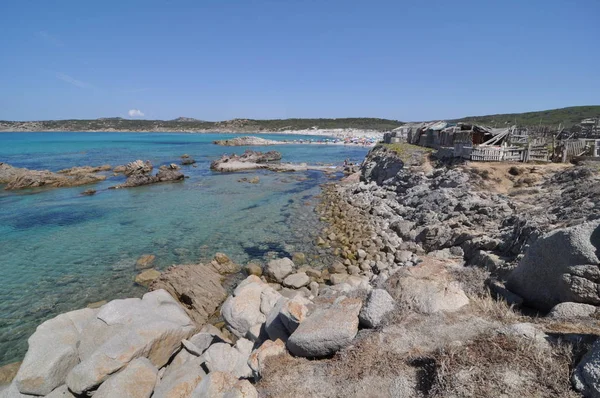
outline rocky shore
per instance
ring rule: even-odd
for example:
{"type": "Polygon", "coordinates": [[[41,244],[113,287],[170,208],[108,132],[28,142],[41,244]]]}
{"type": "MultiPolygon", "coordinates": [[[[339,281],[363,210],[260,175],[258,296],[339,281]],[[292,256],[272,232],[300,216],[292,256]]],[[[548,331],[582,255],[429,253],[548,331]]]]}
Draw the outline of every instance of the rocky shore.
{"type": "Polygon", "coordinates": [[[222,146],[266,146],[286,144],[286,142],[266,139],[258,137],[250,136],[243,136],[241,137],[237,137],[232,139],[220,140],[213,141],[214,144],[222,146]]]}
{"type": "MultiPolygon", "coordinates": [[[[175,266],[148,279],[150,290],[142,299],[113,300],[96,309],[89,308],[66,313],[43,323],[29,341],[29,350],[12,383],[1,393],[2,397],[57,396],[214,397],[600,397],[600,346],[597,307],[599,303],[600,198],[595,189],[600,178],[594,166],[555,167],[550,166],[443,164],[419,148],[380,146],[370,151],[359,172],[340,183],[325,186],[318,211],[327,225],[315,243],[335,260],[307,266],[302,255],[239,266],[220,253],[209,263],[175,266]]],[[[146,168],[143,162],[130,169],[146,168]]]]}
{"type": "MultiPolygon", "coordinates": [[[[180,167],[174,164],[160,166],[158,173],[154,176],[150,174],[154,166],[148,161],[136,160],[125,165],[117,166],[113,169],[110,165],[73,167],[61,170],[56,173],[46,170],[33,170],[14,167],[8,164],[0,162],[0,184],[6,184],[5,190],[15,190],[33,188],[50,188],[73,187],[98,183],[107,179],[109,175],[97,173],[113,171],[113,177],[122,174],[128,177],[125,183],[110,187],[110,189],[133,187],[164,182],[182,181],[186,176],[179,171],[180,167]]],[[[93,195],[96,191],[92,189],[88,189],[81,194],[86,195],[93,195]]]]}
{"type": "Polygon", "coordinates": [[[263,169],[278,172],[292,172],[312,170],[316,170],[328,172],[337,172],[338,168],[334,166],[325,166],[309,165],[305,163],[298,164],[290,163],[283,163],[279,162],[282,157],[281,153],[277,151],[262,152],[250,150],[246,150],[242,155],[232,154],[225,154],[220,158],[212,162],[210,168],[213,170],[223,172],[232,172],[254,170],[263,169]]]}

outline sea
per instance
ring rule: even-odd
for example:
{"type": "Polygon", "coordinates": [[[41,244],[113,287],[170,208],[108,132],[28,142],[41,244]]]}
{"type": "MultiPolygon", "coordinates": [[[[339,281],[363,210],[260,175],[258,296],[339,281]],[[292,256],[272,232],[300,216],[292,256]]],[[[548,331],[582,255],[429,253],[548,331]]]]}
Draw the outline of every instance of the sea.
{"type": "MultiPolygon", "coordinates": [[[[64,312],[81,308],[98,301],[140,296],[147,290],[135,284],[136,261],[142,254],[156,255],[154,267],[161,271],[174,264],[197,263],[211,259],[216,252],[223,252],[242,266],[251,260],[264,262],[269,258],[290,255],[295,252],[315,253],[314,241],[322,226],[314,210],[322,184],[339,177],[316,171],[285,173],[254,171],[235,173],[218,173],[210,170],[210,162],[225,153],[242,153],[245,149],[281,151],[284,162],[339,165],[345,160],[360,162],[369,150],[361,146],[284,144],[274,147],[225,147],[214,145],[213,140],[233,138],[235,134],[26,132],[22,133],[0,133],[0,161],[19,167],[56,171],[75,166],[121,165],[137,159],[150,160],[156,169],[162,165],[181,162],[181,155],[188,154],[198,162],[193,166],[181,166],[187,178],[181,182],[115,190],[108,188],[124,181],[125,177],[106,172],[107,180],[94,185],[66,188],[8,191],[0,184],[0,365],[21,360],[27,349],[27,339],[41,322],[64,312]],[[89,188],[97,190],[94,196],[85,196],[80,193],[89,188]],[[245,181],[255,177],[259,178],[258,184],[245,181]]],[[[270,134],[258,136],[278,140],[323,139],[319,137],[270,134]]],[[[319,266],[317,254],[308,256],[312,266],[319,266]]]]}

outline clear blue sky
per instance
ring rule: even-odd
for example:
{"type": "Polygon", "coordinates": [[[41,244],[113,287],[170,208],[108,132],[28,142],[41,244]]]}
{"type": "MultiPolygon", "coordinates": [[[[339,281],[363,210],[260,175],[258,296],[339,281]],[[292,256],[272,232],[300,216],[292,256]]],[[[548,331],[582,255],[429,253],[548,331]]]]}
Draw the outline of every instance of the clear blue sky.
{"type": "Polygon", "coordinates": [[[0,120],[28,120],[125,116],[135,108],[151,119],[170,119],[181,116],[212,120],[240,118],[337,117],[381,117],[408,121],[547,109],[567,106],[600,104],[600,0],[449,0],[413,1],[293,0],[95,1],[1,0],[0,77],[0,120]]]}

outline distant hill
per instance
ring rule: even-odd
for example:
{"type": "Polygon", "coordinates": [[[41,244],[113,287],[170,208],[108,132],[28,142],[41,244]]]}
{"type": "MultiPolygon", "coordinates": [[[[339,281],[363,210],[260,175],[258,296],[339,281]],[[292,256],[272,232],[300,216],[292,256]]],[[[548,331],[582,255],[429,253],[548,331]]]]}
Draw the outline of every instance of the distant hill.
{"type": "Polygon", "coordinates": [[[153,132],[242,132],[275,132],[287,130],[304,130],[313,128],[324,129],[351,128],[367,130],[387,131],[402,125],[402,122],[393,120],[370,118],[311,119],[279,119],[269,120],[235,119],[226,121],[212,122],[180,117],[174,120],[167,121],[159,120],[137,120],[118,118],[105,118],[89,120],[59,120],[24,122],[14,121],[0,121],[0,131],[116,131],[153,132]]]}
{"type": "Polygon", "coordinates": [[[495,127],[501,127],[516,124],[522,126],[532,126],[541,124],[543,125],[558,126],[561,122],[564,127],[570,127],[581,122],[584,118],[600,117],[600,106],[577,106],[571,107],[533,112],[509,114],[501,114],[482,116],[473,116],[452,120],[452,122],[470,122],[495,127]]]}
{"type": "Polygon", "coordinates": [[[193,118],[185,117],[178,117],[178,118],[171,120],[174,122],[202,122],[201,120],[193,118]]]}
{"type": "MultiPolygon", "coordinates": [[[[397,120],[374,118],[356,118],[278,119],[265,120],[245,119],[234,119],[225,121],[213,122],[184,117],[166,121],[160,120],[138,120],[117,117],[88,120],[56,120],[27,122],[11,121],[0,121],[0,131],[121,131],[144,132],[237,132],[241,133],[264,132],[277,132],[287,130],[333,129],[347,128],[364,130],[389,131],[404,124],[397,120]]],[[[448,121],[455,122],[470,122],[495,127],[501,127],[514,124],[524,126],[543,125],[558,126],[560,122],[565,127],[570,127],[581,122],[584,118],[600,117],[600,106],[579,106],[559,109],[515,114],[503,114],[465,117],[448,121]]]]}

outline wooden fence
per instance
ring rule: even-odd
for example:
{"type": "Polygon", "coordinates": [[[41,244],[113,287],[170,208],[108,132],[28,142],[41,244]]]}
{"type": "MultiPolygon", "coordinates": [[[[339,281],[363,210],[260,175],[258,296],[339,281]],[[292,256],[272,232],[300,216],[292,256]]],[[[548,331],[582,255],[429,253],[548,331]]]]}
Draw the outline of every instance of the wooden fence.
{"type": "MultiPolygon", "coordinates": [[[[481,145],[475,147],[462,143],[454,144],[454,157],[475,161],[495,162],[506,161],[524,162],[537,161],[548,161],[549,155],[549,151],[545,145],[529,145],[526,147],[518,147],[514,146],[510,147],[481,145]]],[[[453,148],[444,148],[443,157],[449,157],[447,152],[453,148]]]]}

